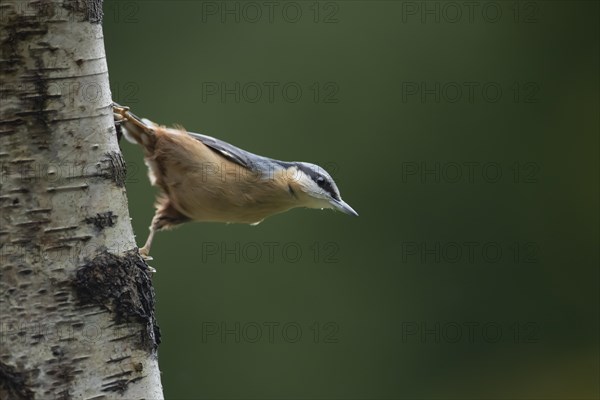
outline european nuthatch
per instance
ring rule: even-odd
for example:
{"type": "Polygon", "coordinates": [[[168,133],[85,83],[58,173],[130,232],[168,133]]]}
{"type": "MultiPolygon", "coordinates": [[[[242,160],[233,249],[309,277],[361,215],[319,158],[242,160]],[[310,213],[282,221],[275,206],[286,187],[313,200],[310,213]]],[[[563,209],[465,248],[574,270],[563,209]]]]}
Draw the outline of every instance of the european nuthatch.
{"type": "Polygon", "coordinates": [[[114,104],[113,109],[118,126],[124,128],[124,134],[129,141],[142,145],[151,183],[161,189],[156,205],[156,212],[151,224],[149,237],[139,254],[147,258],[156,231],[170,228],[187,221],[203,221],[257,224],[267,217],[297,207],[336,209],[350,215],[358,215],[341,197],[338,188],[330,175],[317,165],[304,162],[285,162],[253,154],[213,137],[187,132],[182,128],[167,128],[133,115],[128,108],[114,104]]]}

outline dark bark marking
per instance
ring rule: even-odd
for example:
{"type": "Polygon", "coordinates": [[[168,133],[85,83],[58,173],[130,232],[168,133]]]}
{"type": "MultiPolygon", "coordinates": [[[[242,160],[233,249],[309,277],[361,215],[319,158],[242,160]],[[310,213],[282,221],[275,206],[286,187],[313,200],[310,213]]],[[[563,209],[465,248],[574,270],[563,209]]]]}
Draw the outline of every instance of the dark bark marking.
{"type": "Polygon", "coordinates": [[[117,363],[129,358],[131,358],[131,356],[122,356],[124,357],[120,357],[113,359],[108,360],[107,363],[117,363]]]}
{"type": "Polygon", "coordinates": [[[36,90],[35,96],[31,97],[30,99],[34,104],[33,110],[37,111],[35,115],[37,121],[40,125],[42,132],[49,132],[49,111],[46,106],[50,96],[48,92],[48,80],[46,76],[46,71],[44,71],[44,65],[42,59],[37,56],[35,62],[37,70],[34,71],[34,78],[33,80],[36,90]]]}
{"type": "Polygon", "coordinates": [[[97,215],[93,217],[87,217],[85,220],[86,223],[94,225],[99,231],[103,230],[107,227],[111,227],[115,225],[118,217],[116,214],[115,216],[111,210],[107,212],[95,214],[97,215]]]}
{"type": "Polygon", "coordinates": [[[102,23],[103,15],[103,0],[87,0],[87,16],[88,20],[92,23],[98,23],[98,24],[102,23]]]}
{"type": "Polygon", "coordinates": [[[129,376],[134,372],[132,371],[124,371],[122,372],[108,376],[103,378],[103,380],[108,380],[122,377],[129,376]]]}
{"type": "Polygon", "coordinates": [[[150,280],[148,267],[136,251],[127,252],[124,256],[118,256],[104,251],[78,269],[73,284],[82,305],[95,304],[99,305],[113,313],[114,321],[118,324],[123,324],[129,322],[137,322],[143,325],[143,329],[137,334],[140,348],[152,353],[156,352],[160,339],[160,331],[154,315],[154,290],[150,280]]]}
{"type": "Polygon", "coordinates": [[[18,43],[22,41],[29,41],[31,36],[44,35],[47,31],[47,27],[41,22],[43,14],[35,16],[15,15],[10,16],[5,25],[9,28],[7,39],[1,43],[3,56],[0,65],[3,70],[12,72],[16,71],[21,62],[21,56],[18,47],[18,43]]]}
{"type": "Polygon", "coordinates": [[[101,175],[115,182],[118,187],[123,187],[125,183],[127,171],[125,162],[122,156],[119,152],[109,152],[105,154],[106,158],[102,160],[104,165],[101,172],[101,175]]]}
{"type": "Polygon", "coordinates": [[[101,390],[104,392],[117,392],[123,394],[130,383],[134,383],[146,377],[145,376],[142,376],[131,379],[118,379],[111,382],[106,383],[101,386],[105,387],[101,390]]]}
{"type": "MultiPolygon", "coordinates": [[[[7,37],[0,45],[3,56],[0,65],[6,73],[18,73],[19,66],[23,64],[21,44],[25,42],[30,43],[35,42],[36,37],[47,34],[48,29],[47,20],[50,16],[46,8],[40,7],[38,15],[26,15],[8,14],[8,21],[5,21],[8,28],[7,37]]],[[[48,115],[43,111],[49,98],[47,73],[39,52],[29,49],[30,56],[35,62],[35,69],[31,70],[32,74],[30,80],[36,88],[29,93],[27,98],[20,96],[23,102],[31,102],[35,124],[29,127],[29,131],[38,130],[48,133],[48,115]]],[[[19,89],[8,84],[4,91],[3,95],[11,95],[19,89]]],[[[31,138],[39,140],[42,148],[45,144],[45,139],[37,138],[31,138]]],[[[11,126],[6,133],[15,131],[11,126]]]]}
{"type": "Polygon", "coordinates": [[[18,372],[15,367],[10,366],[0,361],[0,398],[4,399],[25,400],[34,400],[34,393],[30,388],[26,377],[26,373],[18,372]]]}
{"type": "Polygon", "coordinates": [[[73,0],[69,1],[65,1],[62,6],[71,13],[82,15],[83,20],[87,21],[93,24],[98,24],[102,22],[103,16],[103,10],[102,8],[103,0],[73,0]]]}

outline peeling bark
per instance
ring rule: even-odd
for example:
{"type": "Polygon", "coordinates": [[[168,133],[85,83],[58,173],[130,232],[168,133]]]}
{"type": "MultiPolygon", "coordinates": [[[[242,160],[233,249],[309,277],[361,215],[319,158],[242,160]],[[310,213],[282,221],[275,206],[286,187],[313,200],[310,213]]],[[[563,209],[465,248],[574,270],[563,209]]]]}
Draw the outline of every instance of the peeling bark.
{"type": "Polygon", "coordinates": [[[138,256],[130,221],[124,184],[127,170],[118,146],[113,120],[101,22],[102,0],[62,0],[40,1],[8,0],[0,3],[0,309],[0,399],[54,399],[163,398],[156,351],[161,338],[154,315],[154,294],[147,266],[138,256]]]}

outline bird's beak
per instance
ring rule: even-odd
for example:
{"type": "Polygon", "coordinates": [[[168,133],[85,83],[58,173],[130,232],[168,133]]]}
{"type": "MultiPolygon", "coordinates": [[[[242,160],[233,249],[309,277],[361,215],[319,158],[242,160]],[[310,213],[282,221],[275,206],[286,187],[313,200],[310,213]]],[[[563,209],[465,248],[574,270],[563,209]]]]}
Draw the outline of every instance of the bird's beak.
{"type": "Polygon", "coordinates": [[[358,216],[358,214],[352,207],[342,200],[338,200],[332,199],[331,198],[330,203],[333,207],[334,208],[346,214],[354,216],[358,216]]]}

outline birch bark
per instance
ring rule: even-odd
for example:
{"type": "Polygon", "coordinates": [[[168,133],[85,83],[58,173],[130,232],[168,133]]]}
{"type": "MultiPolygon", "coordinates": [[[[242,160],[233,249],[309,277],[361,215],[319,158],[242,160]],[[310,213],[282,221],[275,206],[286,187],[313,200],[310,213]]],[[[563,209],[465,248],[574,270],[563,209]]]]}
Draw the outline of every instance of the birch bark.
{"type": "Polygon", "coordinates": [[[157,348],[160,338],[154,315],[154,294],[147,267],[138,255],[130,221],[125,190],[126,169],[116,138],[103,40],[101,0],[4,1],[0,2],[0,168],[0,399],[74,399],[163,398],[157,359],[157,348]]]}

